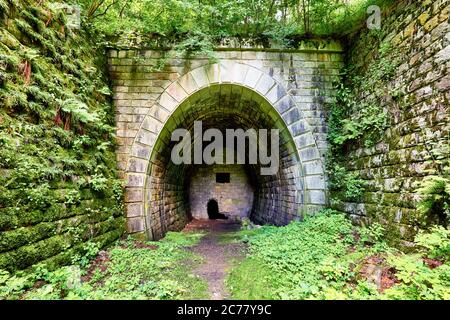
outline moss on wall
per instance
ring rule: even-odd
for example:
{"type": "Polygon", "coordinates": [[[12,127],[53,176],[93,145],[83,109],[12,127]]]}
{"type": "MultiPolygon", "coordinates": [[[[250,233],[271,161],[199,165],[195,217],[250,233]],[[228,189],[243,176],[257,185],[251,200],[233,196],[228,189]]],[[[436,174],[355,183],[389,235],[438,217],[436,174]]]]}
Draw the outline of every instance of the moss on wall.
{"type": "Polygon", "coordinates": [[[333,206],[352,215],[356,219],[365,223],[380,222],[387,226],[389,238],[395,242],[402,240],[412,240],[418,230],[438,222],[437,217],[424,215],[417,209],[420,198],[418,190],[426,177],[443,174],[436,167],[436,162],[449,156],[450,125],[449,121],[450,91],[450,76],[448,72],[450,64],[449,16],[448,0],[419,1],[403,0],[384,13],[380,30],[363,29],[348,37],[346,86],[351,92],[352,108],[350,113],[341,113],[350,120],[346,124],[347,133],[340,128],[331,138],[342,138],[343,131],[347,139],[340,147],[338,160],[349,174],[353,174],[357,182],[363,185],[363,190],[354,199],[350,198],[341,190],[332,190],[333,206]],[[367,122],[369,117],[360,114],[367,111],[366,105],[374,106],[374,117],[386,114],[385,125],[371,127],[360,135],[352,131],[352,118],[367,122]],[[432,150],[436,148],[446,150],[437,156],[432,150]]]}
{"type": "Polygon", "coordinates": [[[104,49],[96,43],[97,36],[84,28],[73,30],[66,28],[64,12],[49,9],[47,1],[22,0],[18,1],[7,1],[7,8],[0,7],[0,253],[0,269],[22,269],[44,260],[54,265],[69,263],[71,254],[82,250],[85,241],[95,241],[104,246],[118,238],[123,232],[122,184],[116,172],[113,105],[110,100],[111,91],[104,70],[104,49]]]}

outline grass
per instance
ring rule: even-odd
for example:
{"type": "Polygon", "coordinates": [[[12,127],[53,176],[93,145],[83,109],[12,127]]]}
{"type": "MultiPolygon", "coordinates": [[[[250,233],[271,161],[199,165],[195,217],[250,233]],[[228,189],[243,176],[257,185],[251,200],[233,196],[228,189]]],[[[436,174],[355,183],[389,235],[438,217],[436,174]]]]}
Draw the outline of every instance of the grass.
{"type": "Polygon", "coordinates": [[[274,294],[277,287],[270,269],[266,267],[262,260],[254,257],[249,257],[237,264],[237,265],[230,273],[227,279],[227,286],[232,295],[232,299],[243,300],[272,300],[277,298],[276,294],[274,294]]]}
{"type": "Polygon", "coordinates": [[[78,300],[103,299],[202,299],[207,298],[207,284],[200,278],[191,273],[192,269],[201,262],[201,258],[184,249],[196,244],[203,235],[202,233],[169,233],[163,241],[142,243],[131,240],[120,241],[101,255],[87,268],[81,270],[84,281],[79,283],[80,274],[78,266],[65,267],[52,272],[47,271],[44,267],[35,268],[35,272],[22,276],[13,276],[3,273],[3,277],[0,277],[0,298],[13,299],[74,299],[78,300]]]}
{"type": "MultiPolygon", "coordinates": [[[[308,218],[303,222],[294,222],[284,227],[265,226],[260,228],[220,234],[218,242],[223,244],[241,242],[248,244],[247,256],[241,260],[230,261],[232,266],[226,280],[226,286],[233,299],[251,300],[294,299],[401,299],[415,300],[434,299],[450,300],[450,230],[436,226],[427,232],[421,232],[416,237],[414,251],[404,253],[386,244],[383,227],[375,224],[367,228],[355,227],[343,214],[328,210],[308,218]]],[[[44,265],[35,266],[32,272],[24,272],[13,275],[0,270],[0,299],[205,299],[209,298],[207,282],[192,273],[196,266],[203,262],[201,257],[185,249],[198,243],[205,233],[169,233],[163,240],[156,242],[140,242],[129,239],[120,241],[110,248],[98,254],[90,244],[90,259],[74,259],[82,265],[65,267],[54,271],[47,271],[44,265]]]]}
{"type": "Polygon", "coordinates": [[[251,238],[259,233],[259,229],[242,229],[244,230],[237,231],[218,234],[218,241],[220,244],[237,243],[241,242],[246,243],[248,243],[251,238]]]}
{"type": "Polygon", "coordinates": [[[417,236],[415,251],[407,254],[389,246],[384,241],[384,229],[377,224],[367,228],[355,228],[344,215],[328,210],[316,216],[307,218],[301,223],[295,222],[280,228],[266,226],[252,231],[250,237],[247,231],[233,235],[234,239],[248,239],[249,247],[249,254],[244,260],[235,264],[227,279],[227,285],[233,299],[410,299],[450,299],[450,231],[441,227],[436,227],[429,233],[422,233],[417,236]]]}

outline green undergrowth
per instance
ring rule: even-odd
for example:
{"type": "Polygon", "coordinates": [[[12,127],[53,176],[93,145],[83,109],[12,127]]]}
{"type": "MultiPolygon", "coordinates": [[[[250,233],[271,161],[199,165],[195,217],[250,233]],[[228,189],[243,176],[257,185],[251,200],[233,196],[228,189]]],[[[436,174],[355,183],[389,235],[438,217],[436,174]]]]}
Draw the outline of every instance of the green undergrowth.
{"type": "Polygon", "coordinates": [[[360,76],[361,66],[349,63],[346,69],[341,72],[341,77],[335,87],[336,94],[327,106],[329,111],[327,122],[329,130],[327,135],[330,146],[327,156],[327,171],[330,177],[330,189],[333,193],[332,200],[333,204],[339,204],[343,201],[356,202],[361,201],[367,188],[367,181],[361,178],[358,170],[349,170],[346,165],[348,152],[357,148],[371,148],[383,138],[385,130],[390,126],[389,114],[386,110],[386,102],[380,98],[393,100],[399,98],[400,92],[388,88],[387,84],[394,78],[395,69],[399,62],[393,45],[387,40],[382,40],[382,32],[372,32],[368,36],[374,43],[376,49],[372,60],[367,65],[364,77],[360,76]],[[371,92],[371,98],[365,94],[371,92]]]}
{"type": "Polygon", "coordinates": [[[284,1],[262,0],[255,1],[251,0],[208,0],[199,2],[195,0],[135,0],[124,3],[120,1],[107,1],[72,0],[82,6],[85,22],[100,30],[114,42],[127,46],[145,45],[173,47],[179,53],[199,52],[206,53],[225,38],[247,39],[253,45],[295,47],[299,39],[307,39],[318,36],[327,37],[339,37],[361,26],[367,18],[367,8],[371,5],[378,5],[384,9],[392,4],[393,0],[359,0],[345,1],[325,0],[303,1],[298,0],[284,1]]]}
{"type": "Polygon", "coordinates": [[[245,229],[238,231],[223,233],[219,234],[218,237],[218,242],[222,244],[235,243],[241,242],[248,243],[250,239],[251,238],[259,233],[259,231],[256,227],[256,229],[245,229]]]}
{"type": "MultiPolygon", "coordinates": [[[[222,244],[240,242],[248,243],[248,255],[242,260],[231,261],[232,265],[225,283],[232,299],[399,299],[417,300],[450,298],[450,231],[438,226],[417,235],[411,252],[405,253],[388,246],[383,240],[385,231],[380,225],[374,224],[369,228],[355,227],[342,213],[326,210],[301,222],[294,222],[284,227],[265,226],[221,235],[218,241],[222,244]]],[[[0,271],[0,298],[7,299],[208,299],[207,283],[192,272],[203,260],[188,249],[201,239],[204,233],[179,233],[171,232],[160,242],[142,242],[129,239],[119,241],[107,250],[99,252],[99,247],[91,243],[83,256],[74,257],[73,265],[50,271],[42,264],[35,266],[31,271],[11,273],[0,271]]]]}
{"type": "Polygon", "coordinates": [[[413,253],[406,254],[390,247],[384,241],[384,229],[379,225],[374,225],[369,228],[357,228],[342,214],[331,211],[325,211],[315,216],[306,218],[304,222],[295,222],[285,227],[278,227],[265,226],[252,232],[250,237],[245,230],[241,239],[249,243],[249,256],[235,265],[226,281],[233,299],[450,299],[450,231],[438,226],[429,233],[422,233],[417,236],[413,253]],[[428,266],[427,261],[431,264],[432,268],[428,266]]]}
{"type": "Polygon", "coordinates": [[[168,233],[164,240],[157,242],[140,242],[129,239],[119,241],[113,246],[100,254],[91,262],[87,264],[79,263],[75,265],[61,268],[51,272],[42,265],[37,265],[31,273],[19,273],[12,275],[4,271],[0,273],[0,299],[90,299],[203,299],[207,298],[207,286],[205,282],[190,272],[202,259],[185,248],[195,245],[203,235],[202,233],[168,233]]]}

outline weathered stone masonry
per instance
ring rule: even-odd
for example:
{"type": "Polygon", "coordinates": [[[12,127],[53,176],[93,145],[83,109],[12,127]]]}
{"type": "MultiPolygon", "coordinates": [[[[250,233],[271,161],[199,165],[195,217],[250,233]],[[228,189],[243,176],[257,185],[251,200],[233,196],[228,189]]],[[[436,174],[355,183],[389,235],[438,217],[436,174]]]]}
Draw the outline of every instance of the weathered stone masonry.
{"type": "MultiPolygon", "coordinates": [[[[355,146],[347,155],[346,167],[367,181],[368,186],[363,198],[358,202],[343,201],[335,207],[352,215],[359,220],[378,221],[391,226],[393,238],[410,239],[423,224],[426,218],[420,215],[416,209],[418,197],[416,191],[425,176],[438,174],[430,161],[432,157],[430,149],[438,145],[448,145],[450,137],[449,113],[450,97],[450,49],[449,2],[444,0],[436,1],[400,1],[382,21],[382,32],[385,36],[384,41],[391,44],[399,61],[392,81],[385,83],[384,97],[376,96],[371,92],[366,92],[360,99],[383,104],[390,117],[391,125],[374,147],[366,148],[355,146]],[[401,92],[400,98],[393,99],[394,92],[401,92]]],[[[363,80],[369,76],[366,71],[368,65],[374,61],[378,40],[365,30],[354,35],[347,53],[347,64],[356,67],[355,73],[363,80]]]]}
{"type": "MultiPolygon", "coordinates": [[[[418,197],[416,190],[425,177],[437,173],[430,163],[430,146],[448,144],[450,132],[449,123],[450,87],[450,41],[448,0],[406,0],[397,2],[383,18],[381,32],[369,32],[363,29],[346,40],[345,53],[337,43],[323,41],[318,47],[304,43],[295,51],[218,48],[216,63],[197,56],[190,59],[169,59],[162,70],[154,71],[164,53],[160,51],[112,49],[108,51],[110,74],[114,88],[118,145],[117,156],[121,177],[127,181],[126,200],[126,217],[128,232],[148,238],[159,239],[166,231],[181,229],[189,218],[205,208],[209,198],[218,197],[219,210],[248,215],[256,222],[281,225],[298,218],[305,212],[313,212],[329,203],[331,198],[341,198],[341,203],[332,205],[361,221],[379,221],[393,227],[392,238],[410,239],[425,220],[416,209],[418,197]],[[360,97],[361,101],[380,102],[391,117],[391,125],[373,148],[364,148],[360,142],[353,143],[344,162],[349,172],[356,172],[368,185],[362,199],[355,202],[327,192],[324,170],[324,155],[326,148],[326,129],[324,103],[333,95],[332,84],[343,64],[355,66],[354,73],[362,80],[368,79],[367,67],[377,59],[376,54],[380,39],[376,34],[382,34],[392,45],[399,61],[393,79],[385,84],[385,94],[377,97],[372,90],[365,90],[360,97]],[[194,120],[202,120],[206,128],[277,128],[281,130],[281,169],[278,175],[269,177],[259,176],[259,165],[230,168],[231,184],[225,187],[215,185],[213,172],[229,170],[218,166],[209,167],[207,173],[194,166],[175,166],[170,163],[170,132],[177,127],[191,128],[194,120]]],[[[76,180],[57,180],[51,182],[52,205],[44,208],[29,206],[10,201],[0,206],[0,268],[14,271],[44,261],[52,268],[71,263],[75,254],[83,254],[86,240],[92,240],[104,247],[121,236],[124,223],[119,199],[101,196],[86,186],[79,190],[80,199],[74,204],[68,194],[76,189],[76,180]]],[[[93,63],[81,56],[79,61],[65,66],[78,69],[68,86],[76,88],[81,73],[83,78],[90,79],[93,68],[82,67],[93,63]]],[[[15,23],[8,23],[4,33],[20,57],[21,46],[16,47],[14,38],[23,39],[18,29],[10,29],[15,23]]],[[[50,45],[61,49],[66,40],[56,36],[49,40],[50,45]]],[[[58,50],[62,60],[71,61],[75,58],[69,46],[64,54],[58,50]]],[[[0,174],[7,178],[15,167],[2,169],[0,174]]],[[[87,177],[88,173],[81,169],[74,176],[87,177]]],[[[25,47],[35,48],[39,44],[33,41],[25,47]]],[[[62,68],[56,78],[66,78],[62,68]]],[[[51,94],[50,86],[41,91],[51,94]]],[[[26,23],[28,15],[24,15],[21,20],[26,23]]]]}
{"type": "Polygon", "coordinates": [[[171,132],[177,128],[192,128],[194,120],[202,120],[205,128],[278,128],[281,132],[281,167],[278,176],[264,177],[258,175],[259,167],[248,167],[249,177],[256,186],[251,216],[256,222],[282,225],[301,216],[304,211],[316,211],[327,203],[326,182],[324,171],[324,156],[326,148],[326,128],[323,104],[332,94],[332,83],[336,78],[342,65],[342,50],[338,44],[331,42],[318,49],[312,46],[294,52],[270,51],[247,49],[220,49],[216,51],[217,62],[211,63],[206,57],[196,57],[189,59],[168,59],[162,71],[153,71],[164,53],[160,51],[146,50],[122,50],[110,49],[109,54],[109,65],[115,93],[119,169],[127,182],[126,201],[128,231],[155,239],[160,238],[167,230],[177,230],[183,227],[190,216],[189,191],[189,181],[194,169],[190,166],[175,166],[170,160],[170,152],[173,145],[170,141],[171,132]]]}
{"type": "Polygon", "coordinates": [[[219,208],[219,212],[226,213],[230,218],[239,217],[243,218],[250,216],[254,198],[254,187],[243,165],[235,165],[199,166],[192,175],[189,188],[189,194],[190,212],[193,218],[200,219],[208,219],[206,207],[209,200],[213,200],[217,201],[219,208]],[[228,173],[230,176],[230,183],[216,183],[216,173],[228,173]]]}

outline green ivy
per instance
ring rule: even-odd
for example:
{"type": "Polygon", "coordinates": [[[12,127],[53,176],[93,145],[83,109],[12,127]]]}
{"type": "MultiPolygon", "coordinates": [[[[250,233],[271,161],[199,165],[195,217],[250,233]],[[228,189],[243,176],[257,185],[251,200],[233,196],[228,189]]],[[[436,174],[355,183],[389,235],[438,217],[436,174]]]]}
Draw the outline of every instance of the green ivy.
{"type": "Polygon", "coordinates": [[[330,190],[343,192],[345,196],[348,200],[355,201],[360,200],[363,195],[365,188],[365,181],[358,178],[358,174],[349,172],[344,167],[339,165],[335,163],[334,165],[330,164],[327,165],[328,168],[327,173],[330,176],[329,185],[330,190]]]}

